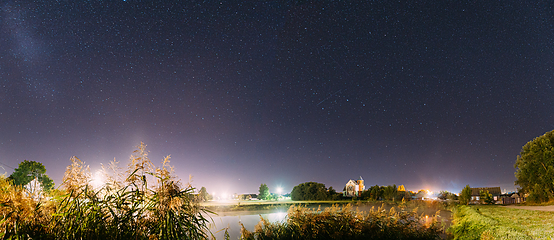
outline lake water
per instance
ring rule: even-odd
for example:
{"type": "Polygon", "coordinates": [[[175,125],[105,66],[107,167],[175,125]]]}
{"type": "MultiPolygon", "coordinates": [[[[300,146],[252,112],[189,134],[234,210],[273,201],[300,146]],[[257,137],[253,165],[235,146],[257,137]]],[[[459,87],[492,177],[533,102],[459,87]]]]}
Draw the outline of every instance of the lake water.
{"type": "Polygon", "coordinates": [[[217,239],[224,239],[224,229],[227,228],[230,235],[230,239],[233,240],[239,239],[241,227],[239,223],[243,224],[247,230],[254,231],[255,227],[260,221],[260,215],[265,219],[271,222],[282,222],[285,218],[288,213],[284,210],[266,210],[262,211],[246,211],[236,212],[222,213],[218,213],[218,215],[209,215],[212,217],[214,225],[209,228],[217,239]]]}
{"type": "MultiPolygon", "coordinates": [[[[209,227],[217,240],[224,239],[224,229],[227,228],[230,235],[230,240],[235,240],[240,238],[240,233],[241,227],[238,223],[242,223],[246,229],[253,232],[256,226],[260,221],[260,215],[270,222],[280,222],[284,221],[287,215],[287,210],[283,209],[274,209],[272,210],[242,211],[222,212],[218,212],[217,215],[209,214],[209,215],[213,220],[213,224],[209,227]]],[[[354,205],[353,210],[358,212],[363,211],[365,212],[382,207],[389,212],[391,206],[387,206],[378,204],[364,204],[360,205],[354,205]]],[[[450,226],[451,216],[451,211],[440,211],[441,220],[446,227],[450,226]]],[[[432,217],[438,209],[436,209],[432,208],[423,208],[417,211],[420,215],[432,217]]],[[[308,208],[314,209],[314,210],[319,208],[323,209],[331,205],[322,205],[313,205],[308,208]]]]}

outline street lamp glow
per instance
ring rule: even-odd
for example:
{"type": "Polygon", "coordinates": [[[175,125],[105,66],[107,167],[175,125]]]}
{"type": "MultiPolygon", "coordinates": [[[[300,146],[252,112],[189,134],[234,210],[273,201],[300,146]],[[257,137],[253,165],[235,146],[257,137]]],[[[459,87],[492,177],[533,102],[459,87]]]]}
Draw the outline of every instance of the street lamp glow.
{"type": "Polygon", "coordinates": [[[92,185],[94,189],[98,189],[102,186],[104,185],[104,177],[101,171],[99,170],[94,174],[92,179],[91,184],[92,185]]]}

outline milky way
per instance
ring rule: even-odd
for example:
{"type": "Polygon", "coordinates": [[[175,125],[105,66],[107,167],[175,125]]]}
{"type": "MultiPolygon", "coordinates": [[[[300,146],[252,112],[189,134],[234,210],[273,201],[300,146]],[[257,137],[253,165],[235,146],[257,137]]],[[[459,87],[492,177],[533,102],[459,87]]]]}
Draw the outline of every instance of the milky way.
{"type": "Polygon", "coordinates": [[[549,1],[489,1],[473,3],[454,1],[420,3],[387,1],[199,1],[7,1],[0,5],[0,160],[8,175],[23,159],[41,161],[58,186],[71,156],[75,155],[96,170],[114,158],[124,164],[141,140],[148,145],[151,160],[156,164],[166,155],[171,155],[176,174],[185,181],[192,175],[194,187],[204,186],[210,191],[234,193],[256,193],[260,184],[265,183],[272,189],[283,186],[285,193],[301,182],[314,181],[341,189],[348,180],[362,176],[368,185],[405,185],[409,191],[425,188],[458,192],[466,183],[476,187],[495,186],[514,191],[514,164],[521,147],[528,141],[554,128],[554,92],[552,86],[554,50],[554,23],[552,5],[549,1]]]}

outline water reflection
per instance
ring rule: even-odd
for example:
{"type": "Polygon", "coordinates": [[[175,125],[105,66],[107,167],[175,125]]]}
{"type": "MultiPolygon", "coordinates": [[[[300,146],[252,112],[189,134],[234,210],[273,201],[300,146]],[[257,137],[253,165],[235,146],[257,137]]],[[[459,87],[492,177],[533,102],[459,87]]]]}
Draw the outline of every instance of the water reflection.
{"type": "Polygon", "coordinates": [[[224,239],[224,229],[228,227],[228,231],[230,235],[231,240],[239,239],[241,226],[239,225],[239,221],[244,225],[246,229],[250,231],[254,231],[255,227],[260,221],[260,215],[265,219],[273,223],[278,222],[282,222],[285,218],[287,214],[286,211],[280,210],[279,212],[257,211],[253,211],[234,213],[227,215],[225,215],[229,213],[221,213],[218,215],[209,215],[213,218],[215,226],[210,226],[210,229],[216,238],[217,239],[224,239]]]}
{"type": "MultiPolygon", "coordinates": [[[[274,209],[272,210],[240,211],[222,212],[218,212],[217,215],[210,215],[212,218],[215,225],[210,226],[210,229],[216,238],[217,239],[224,239],[224,229],[227,228],[230,235],[230,239],[234,240],[239,239],[241,227],[240,228],[239,222],[243,223],[246,229],[250,231],[254,231],[256,226],[260,221],[260,215],[265,219],[272,223],[283,222],[287,215],[287,209],[274,209]]],[[[413,201],[409,203],[405,209],[401,209],[397,206],[380,203],[358,203],[353,205],[353,211],[357,212],[382,211],[390,211],[391,207],[395,207],[395,211],[412,211],[416,210],[418,215],[421,215],[424,219],[426,225],[430,224],[434,219],[442,223],[445,229],[450,226],[451,222],[452,213],[445,209],[439,212],[440,216],[439,218],[432,218],[438,212],[436,211],[441,209],[440,204],[434,204],[430,203],[413,201]]],[[[314,211],[322,210],[333,205],[329,204],[313,204],[307,207],[314,211]]]]}

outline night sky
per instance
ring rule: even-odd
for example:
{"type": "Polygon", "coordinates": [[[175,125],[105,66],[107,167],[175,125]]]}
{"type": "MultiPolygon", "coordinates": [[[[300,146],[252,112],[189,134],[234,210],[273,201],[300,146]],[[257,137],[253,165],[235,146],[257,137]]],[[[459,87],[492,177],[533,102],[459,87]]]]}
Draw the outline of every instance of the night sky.
{"type": "Polygon", "coordinates": [[[475,187],[496,186],[514,191],[514,164],[522,146],[534,138],[554,129],[554,15],[551,1],[242,1],[144,1],[132,0],[48,1],[4,0],[0,5],[0,162],[8,175],[24,159],[42,162],[58,187],[71,156],[77,156],[95,171],[115,158],[125,166],[133,150],[144,140],[153,162],[159,165],[163,156],[170,155],[177,174],[185,183],[192,174],[193,186],[217,193],[257,193],[261,183],[266,183],[273,193],[279,185],[288,193],[294,186],[307,181],[321,182],[340,191],[349,179],[363,177],[367,185],[404,185],[409,190],[429,189],[458,192],[467,184],[475,187]]]}

